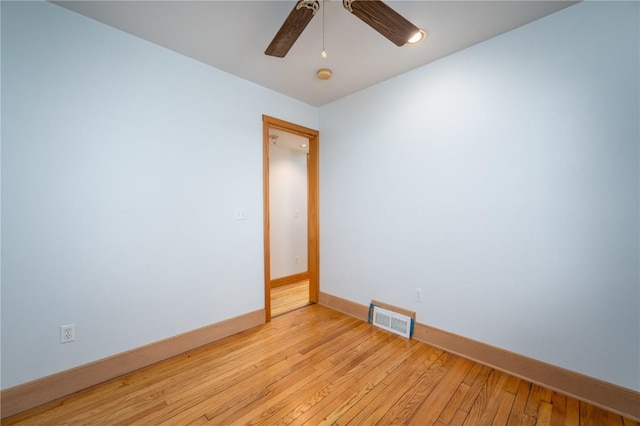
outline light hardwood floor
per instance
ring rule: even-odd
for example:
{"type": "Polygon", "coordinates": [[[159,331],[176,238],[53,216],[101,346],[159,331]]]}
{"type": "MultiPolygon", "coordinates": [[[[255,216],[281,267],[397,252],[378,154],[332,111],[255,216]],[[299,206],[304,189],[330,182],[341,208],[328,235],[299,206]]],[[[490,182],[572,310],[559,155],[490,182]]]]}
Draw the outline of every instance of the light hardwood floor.
{"type": "Polygon", "coordinates": [[[2,425],[145,425],[149,424],[186,425],[304,424],[309,425],[415,424],[421,425],[551,425],[638,426],[638,423],[416,341],[389,334],[361,321],[319,305],[311,305],[276,317],[269,323],[230,337],[5,420],[2,425]]]}
{"type": "Polygon", "coordinates": [[[272,317],[300,308],[309,304],[309,280],[305,280],[300,282],[273,288],[271,290],[271,313],[272,317]]]}

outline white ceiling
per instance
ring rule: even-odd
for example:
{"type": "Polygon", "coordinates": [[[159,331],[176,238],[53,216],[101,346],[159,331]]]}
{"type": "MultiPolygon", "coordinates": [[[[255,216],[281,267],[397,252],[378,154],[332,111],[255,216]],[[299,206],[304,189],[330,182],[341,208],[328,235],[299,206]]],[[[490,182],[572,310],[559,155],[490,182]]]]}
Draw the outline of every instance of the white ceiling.
{"type": "Polygon", "coordinates": [[[264,55],[264,51],[296,2],[279,0],[189,1],[54,1],[64,7],[270,89],[315,106],[320,106],[528,23],[575,3],[571,1],[516,0],[512,1],[426,1],[422,0],[386,1],[390,6],[417,26],[426,30],[429,36],[426,41],[415,47],[397,47],[343,8],[341,0],[325,0],[325,48],[328,54],[327,60],[321,57],[323,33],[322,10],[317,14],[284,59],[264,55]],[[316,72],[319,68],[331,68],[334,76],[328,81],[317,80],[316,72]]]}
{"type": "Polygon", "coordinates": [[[269,128],[269,133],[270,137],[275,135],[275,139],[270,140],[271,143],[281,148],[297,151],[308,153],[309,151],[308,145],[309,143],[309,139],[305,137],[277,129],[273,128],[269,128]]]}

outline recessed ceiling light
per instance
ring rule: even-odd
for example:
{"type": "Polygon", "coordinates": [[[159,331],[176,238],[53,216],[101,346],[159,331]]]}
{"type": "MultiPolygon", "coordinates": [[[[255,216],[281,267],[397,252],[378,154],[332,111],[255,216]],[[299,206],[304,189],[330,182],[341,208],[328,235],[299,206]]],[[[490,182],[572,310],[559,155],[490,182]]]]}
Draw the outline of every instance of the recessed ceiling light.
{"type": "Polygon", "coordinates": [[[406,45],[412,46],[421,43],[425,39],[427,35],[425,31],[421,29],[413,35],[407,42],[406,45]]]}
{"type": "Polygon", "coordinates": [[[305,148],[309,145],[306,144],[300,144],[300,147],[305,148]]]}

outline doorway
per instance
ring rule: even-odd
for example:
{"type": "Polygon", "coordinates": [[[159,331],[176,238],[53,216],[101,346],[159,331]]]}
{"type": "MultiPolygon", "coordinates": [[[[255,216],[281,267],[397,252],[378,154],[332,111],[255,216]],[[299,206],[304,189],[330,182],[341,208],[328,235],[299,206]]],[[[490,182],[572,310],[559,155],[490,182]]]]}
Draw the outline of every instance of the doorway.
{"type": "MultiPolygon", "coordinates": [[[[319,270],[318,173],[319,131],[264,115],[263,120],[263,160],[264,202],[264,235],[265,309],[266,321],[270,321],[272,314],[272,293],[282,294],[284,289],[279,286],[297,283],[298,290],[302,283],[308,280],[308,303],[317,303],[319,292],[319,270]],[[303,243],[306,247],[291,248],[297,243],[289,241],[285,243],[289,251],[285,262],[281,261],[279,254],[273,253],[275,249],[271,241],[279,238],[273,233],[282,227],[282,218],[271,217],[277,202],[277,207],[284,203],[275,190],[272,194],[270,182],[270,159],[278,154],[278,158],[289,156],[293,158],[301,155],[306,158],[306,205],[287,205],[289,218],[294,226],[296,222],[300,225],[306,220],[306,239],[303,243]],[[286,140],[289,136],[299,148],[286,152],[279,149],[272,154],[271,148],[282,135],[286,140]],[[303,149],[309,152],[301,153],[299,145],[309,145],[303,149]]],[[[296,291],[293,284],[289,293],[296,291]]]]}

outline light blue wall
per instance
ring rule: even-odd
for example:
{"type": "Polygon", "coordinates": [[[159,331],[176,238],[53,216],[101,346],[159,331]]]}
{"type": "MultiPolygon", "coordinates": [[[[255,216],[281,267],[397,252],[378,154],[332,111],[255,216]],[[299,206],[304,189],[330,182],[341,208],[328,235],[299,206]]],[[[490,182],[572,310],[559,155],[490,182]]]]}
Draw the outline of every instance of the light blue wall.
{"type": "Polygon", "coordinates": [[[321,108],[321,290],[365,305],[374,299],[416,310],[417,321],[620,385],[640,391],[639,162],[639,2],[585,2],[321,108]],[[414,301],[414,288],[423,288],[424,303],[414,301]]]}
{"type": "Polygon", "coordinates": [[[262,113],[313,128],[318,128],[318,110],[46,2],[2,2],[2,388],[6,388],[264,307],[262,204],[262,113]],[[59,325],[75,323],[77,342],[59,345],[59,325]],[[234,221],[235,207],[248,210],[248,221],[234,221]]]}

